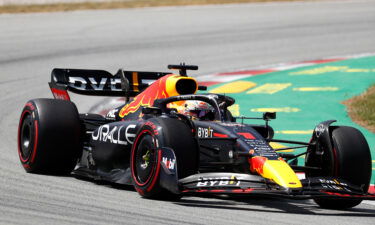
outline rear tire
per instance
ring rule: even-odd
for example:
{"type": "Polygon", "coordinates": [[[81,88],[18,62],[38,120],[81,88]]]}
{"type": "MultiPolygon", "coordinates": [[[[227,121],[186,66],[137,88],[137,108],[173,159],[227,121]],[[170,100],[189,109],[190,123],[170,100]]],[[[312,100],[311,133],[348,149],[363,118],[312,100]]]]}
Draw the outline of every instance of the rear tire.
{"type": "Polygon", "coordinates": [[[82,147],[80,139],[81,135],[81,126],[77,109],[73,102],[53,99],[36,99],[28,101],[22,111],[18,129],[18,152],[21,163],[26,171],[30,173],[59,174],[67,174],[72,171],[82,150],[82,147]]]}
{"type": "Polygon", "coordinates": [[[168,200],[173,199],[177,199],[180,197],[163,189],[159,184],[159,177],[161,157],[161,152],[156,150],[162,147],[167,147],[172,148],[176,156],[178,175],[178,179],[180,179],[196,173],[198,168],[198,148],[197,143],[193,136],[190,128],[181,120],[169,118],[157,118],[147,121],[140,129],[132,148],[131,157],[131,172],[135,188],[141,196],[149,198],[164,199],[168,200]]]}
{"type": "MultiPolygon", "coordinates": [[[[371,156],[368,144],[362,133],[358,130],[352,127],[342,126],[335,127],[331,127],[330,129],[332,145],[332,152],[325,152],[320,160],[314,153],[308,153],[306,165],[309,166],[309,164],[314,163],[312,166],[320,166],[324,169],[318,174],[307,173],[307,176],[330,176],[344,179],[353,184],[363,188],[364,193],[368,191],[371,175],[371,156]]],[[[313,199],[321,208],[338,209],[345,209],[353,207],[361,203],[362,200],[342,199],[313,199]]]]}

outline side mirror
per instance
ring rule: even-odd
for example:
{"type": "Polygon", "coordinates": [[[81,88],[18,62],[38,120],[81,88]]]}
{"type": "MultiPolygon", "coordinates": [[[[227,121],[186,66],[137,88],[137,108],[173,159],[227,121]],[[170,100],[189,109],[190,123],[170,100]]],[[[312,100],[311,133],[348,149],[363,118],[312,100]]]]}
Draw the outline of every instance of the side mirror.
{"type": "Polygon", "coordinates": [[[207,86],[198,86],[198,90],[205,91],[207,90],[207,86]]]}
{"type": "Polygon", "coordinates": [[[264,113],[263,114],[263,120],[270,121],[268,120],[276,119],[276,112],[266,112],[264,113]]]}
{"type": "Polygon", "coordinates": [[[163,113],[162,112],[160,108],[156,107],[145,107],[143,108],[142,109],[142,113],[145,114],[159,115],[163,113]]]}

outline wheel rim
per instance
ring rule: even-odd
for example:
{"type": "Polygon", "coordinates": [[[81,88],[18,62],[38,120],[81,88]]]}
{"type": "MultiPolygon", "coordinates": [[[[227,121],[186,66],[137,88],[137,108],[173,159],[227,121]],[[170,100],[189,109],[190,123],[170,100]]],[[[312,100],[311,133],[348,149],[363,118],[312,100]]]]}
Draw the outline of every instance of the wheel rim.
{"type": "Polygon", "coordinates": [[[32,118],[30,114],[28,113],[27,113],[24,118],[21,129],[20,137],[20,141],[21,155],[24,160],[28,160],[31,154],[33,149],[34,135],[34,126],[32,118]]]}
{"type": "Polygon", "coordinates": [[[155,166],[155,147],[153,142],[153,138],[151,135],[145,134],[142,138],[138,146],[137,147],[135,162],[136,166],[135,170],[137,179],[140,183],[147,183],[152,177],[155,166]]]}

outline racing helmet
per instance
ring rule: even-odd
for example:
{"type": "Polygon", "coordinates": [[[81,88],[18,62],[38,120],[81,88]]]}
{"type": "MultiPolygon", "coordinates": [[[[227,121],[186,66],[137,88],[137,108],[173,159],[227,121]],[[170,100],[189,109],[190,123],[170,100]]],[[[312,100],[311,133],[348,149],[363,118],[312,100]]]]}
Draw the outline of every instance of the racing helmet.
{"type": "Polygon", "coordinates": [[[214,108],[209,104],[205,102],[196,100],[191,100],[193,101],[186,101],[183,105],[179,111],[179,113],[183,114],[192,118],[192,119],[207,120],[214,120],[215,115],[214,110],[214,108]]]}

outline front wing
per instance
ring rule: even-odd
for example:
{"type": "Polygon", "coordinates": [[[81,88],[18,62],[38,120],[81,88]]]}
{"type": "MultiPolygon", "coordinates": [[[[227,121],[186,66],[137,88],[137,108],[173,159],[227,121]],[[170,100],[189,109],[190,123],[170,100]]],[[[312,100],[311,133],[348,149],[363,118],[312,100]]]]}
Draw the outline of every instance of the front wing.
{"type": "Polygon", "coordinates": [[[182,179],[178,180],[177,171],[177,164],[175,155],[172,149],[168,148],[163,148],[158,150],[162,155],[160,179],[161,186],[175,194],[193,195],[206,194],[235,194],[258,195],[289,198],[296,199],[326,198],[337,199],[360,199],[375,200],[375,195],[368,193],[361,188],[342,179],[330,177],[311,177],[301,180],[302,188],[286,188],[281,186],[270,180],[257,175],[226,172],[200,173],[192,175],[182,179]]]}
{"type": "Polygon", "coordinates": [[[235,194],[258,195],[289,198],[296,199],[327,198],[343,199],[341,198],[360,199],[375,200],[375,195],[363,192],[360,188],[341,179],[322,177],[307,178],[300,181],[304,187],[300,188],[284,188],[269,180],[260,177],[256,175],[232,173],[205,173],[203,174],[198,174],[179,180],[179,185],[180,189],[183,194],[235,194]]]}

